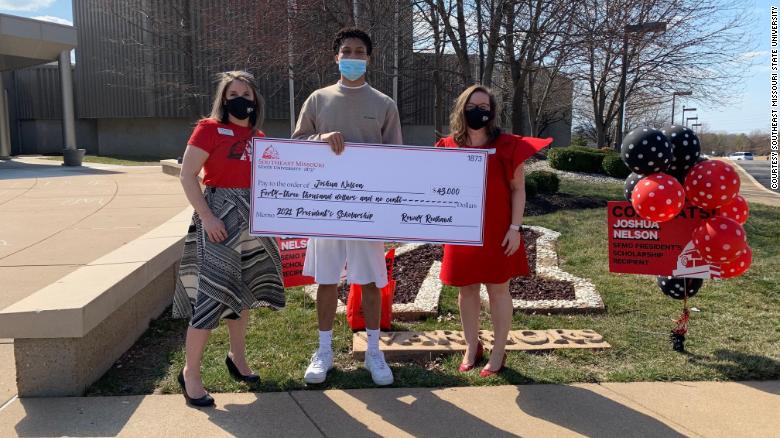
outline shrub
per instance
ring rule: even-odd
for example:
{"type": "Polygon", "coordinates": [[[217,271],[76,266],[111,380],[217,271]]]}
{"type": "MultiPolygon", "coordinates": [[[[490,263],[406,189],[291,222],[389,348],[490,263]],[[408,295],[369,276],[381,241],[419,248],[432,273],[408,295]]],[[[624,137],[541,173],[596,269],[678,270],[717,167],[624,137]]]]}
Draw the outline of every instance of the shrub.
{"type": "Polygon", "coordinates": [[[572,139],[571,146],[587,147],[587,141],[584,137],[580,136],[576,136],[572,139]]]}
{"type": "Polygon", "coordinates": [[[555,169],[567,171],[571,171],[574,170],[574,165],[573,160],[575,153],[574,151],[568,148],[557,148],[555,149],[550,149],[547,155],[550,166],[555,169]]]}
{"type": "Polygon", "coordinates": [[[558,177],[555,173],[547,171],[533,171],[528,174],[526,181],[530,180],[536,183],[538,193],[545,194],[555,193],[558,191],[560,182],[558,177]]]}
{"type": "Polygon", "coordinates": [[[551,167],[560,170],[577,172],[598,173],[603,173],[602,162],[605,154],[601,152],[597,152],[593,149],[575,147],[552,149],[548,154],[548,159],[551,167]]]}
{"type": "Polygon", "coordinates": [[[578,151],[586,153],[602,154],[603,155],[608,153],[613,152],[613,150],[608,148],[595,148],[576,146],[570,146],[569,149],[578,151]]]}
{"type": "Polygon", "coordinates": [[[525,181],[525,186],[526,198],[530,198],[534,197],[538,194],[538,190],[536,181],[526,176],[525,181]]]}
{"type": "Polygon", "coordinates": [[[625,164],[621,159],[619,154],[609,154],[604,157],[602,162],[602,166],[605,173],[610,176],[623,179],[627,178],[630,175],[631,171],[625,164]]]}

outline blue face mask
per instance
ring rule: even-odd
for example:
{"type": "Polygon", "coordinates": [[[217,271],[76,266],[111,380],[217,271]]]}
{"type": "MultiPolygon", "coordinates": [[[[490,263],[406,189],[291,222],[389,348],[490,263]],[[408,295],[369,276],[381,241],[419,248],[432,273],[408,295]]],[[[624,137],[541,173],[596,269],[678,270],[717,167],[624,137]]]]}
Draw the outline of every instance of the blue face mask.
{"type": "Polygon", "coordinates": [[[351,81],[355,81],[365,74],[367,65],[367,61],[359,59],[341,59],[339,62],[339,69],[342,76],[351,81]]]}

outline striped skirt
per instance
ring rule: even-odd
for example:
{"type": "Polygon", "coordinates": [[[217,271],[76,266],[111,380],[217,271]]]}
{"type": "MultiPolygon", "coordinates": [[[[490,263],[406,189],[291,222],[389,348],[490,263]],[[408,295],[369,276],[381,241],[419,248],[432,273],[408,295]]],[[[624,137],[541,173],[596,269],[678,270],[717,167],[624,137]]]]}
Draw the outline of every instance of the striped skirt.
{"type": "Polygon", "coordinates": [[[279,309],[285,306],[285,292],[283,284],[281,259],[275,239],[267,237],[254,237],[249,235],[249,189],[210,188],[205,190],[205,199],[212,212],[224,222],[228,238],[216,244],[210,241],[202,226],[199,216],[195,213],[186,238],[174,295],[173,317],[190,319],[190,326],[201,329],[215,329],[222,318],[238,319],[242,310],[262,306],[279,309]]]}

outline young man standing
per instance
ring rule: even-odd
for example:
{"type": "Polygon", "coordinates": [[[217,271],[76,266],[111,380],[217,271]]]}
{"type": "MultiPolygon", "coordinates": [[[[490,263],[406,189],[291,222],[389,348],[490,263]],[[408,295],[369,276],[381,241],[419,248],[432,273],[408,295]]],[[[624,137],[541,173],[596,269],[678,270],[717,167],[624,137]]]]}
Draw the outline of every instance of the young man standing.
{"type": "MultiPolygon", "coordinates": [[[[349,28],[338,32],[332,45],[341,76],[339,83],[314,91],[303,104],[293,138],[297,139],[326,141],[336,155],[343,153],[345,141],[376,144],[402,144],[402,135],[397,107],[392,99],[371,87],[366,81],[365,73],[372,51],[371,37],[360,29],[349,28]]],[[[380,289],[388,283],[383,242],[324,239],[309,239],[303,273],[314,277],[318,284],[317,303],[319,334],[319,348],[313,355],[304,376],[305,383],[317,384],[325,381],[327,373],[333,366],[332,329],[337,307],[337,287],[342,270],[346,263],[348,283],[362,285],[362,305],[366,323],[368,342],[365,364],[377,386],[393,384],[393,376],[379,348],[381,302],[380,289]]]]}

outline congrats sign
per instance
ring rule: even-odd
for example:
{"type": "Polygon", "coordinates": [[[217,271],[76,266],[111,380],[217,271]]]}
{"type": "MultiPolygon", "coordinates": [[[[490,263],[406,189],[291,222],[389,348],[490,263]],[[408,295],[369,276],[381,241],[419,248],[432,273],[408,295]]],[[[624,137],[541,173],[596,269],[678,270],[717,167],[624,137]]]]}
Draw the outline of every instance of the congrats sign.
{"type": "Polygon", "coordinates": [[[468,245],[482,245],[483,214],[488,150],[414,147],[347,143],[342,155],[334,155],[327,143],[256,138],[253,142],[253,164],[250,231],[254,235],[317,237],[361,240],[414,241],[468,245]]]}
{"type": "Polygon", "coordinates": [[[709,264],[694,247],[691,238],[693,230],[704,220],[713,216],[713,212],[708,212],[691,205],[686,205],[680,213],[672,220],[660,223],[641,218],[632,207],[631,202],[608,202],[609,264],[609,272],[695,278],[711,278],[720,276],[720,267],[715,264],[709,264]]]}

